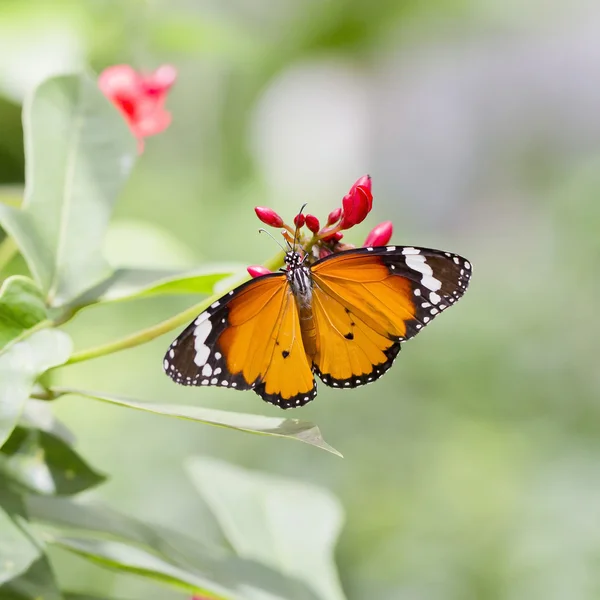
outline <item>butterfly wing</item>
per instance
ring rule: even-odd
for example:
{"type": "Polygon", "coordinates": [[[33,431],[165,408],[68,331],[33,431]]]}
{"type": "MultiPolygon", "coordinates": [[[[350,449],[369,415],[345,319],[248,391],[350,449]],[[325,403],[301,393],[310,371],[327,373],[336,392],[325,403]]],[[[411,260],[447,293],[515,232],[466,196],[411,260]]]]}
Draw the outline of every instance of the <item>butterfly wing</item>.
{"type": "Polygon", "coordinates": [[[458,300],[467,288],[471,273],[471,265],[467,260],[455,254],[423,248],[388,246],[352,250],[328,256],[313,265],[313,311],[317,336],[317,351],[313,359],[314,369],[325,384],[334,387],[354,387],[374,381],[389,369],[400,349],[400,343],[413,337],[439,314],[458,300]]]}
{"type": "Polygon", "coordinates": [[[211,385],[229,387],[240,390],[252,389],[265,400],[285,408],[301,405],[315,398],[316,388],[310,365],[304,351],[297,307],[284,274],[271,274],[249,281],[215,302],[192,322],[171,345],[164,358],[164,370],[174,381],[183,385],[211,385]]]}

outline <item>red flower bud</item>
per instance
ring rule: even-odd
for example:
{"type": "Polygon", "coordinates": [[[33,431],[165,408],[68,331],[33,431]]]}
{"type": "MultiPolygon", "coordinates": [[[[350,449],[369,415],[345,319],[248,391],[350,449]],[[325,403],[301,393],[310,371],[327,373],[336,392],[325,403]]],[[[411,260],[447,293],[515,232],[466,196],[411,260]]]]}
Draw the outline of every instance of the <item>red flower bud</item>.
{"type": "Polygon", "coordinates": [[[326,248],[321,246],[320,248],[319,246],[319,258],[323,258],[332,254],[332,253],[330,250],[326,248]]]}
{"type": "Polygon", "coordinates": [[[343,237],[342,233],[338,231],[326,237],[322,238],[324,242],[336,242],[340,241],[343,237]]]}
{"type": "Polygon", "coordinates": [[[261,265],[253,265],[246,268],[251,277],[255,278],[268,274],[273,273],[268,268],[264,267],[261,265]]]}
{"type": "Polygon", "coordinates": [[[348,229],[364,220],[372,208],[373,197],[371,191],[371,180],[369,176],[363,176],[353,185],[349,192],[342,200],[343,209],[342,224],[342,229],[348,229]]]}
{"type": "Polygon", "coordinates": [[[272,209],[265,207],[255,207],[255,212],[258,218],[265,224],[274,227],[278,228],[283,226],[283,219],[272,209]]]}
{"type": "Polygon", "coordinates": [[[307,214],[305,218],[306,225],[311,232],[315,234],[318,233],[318,232],[320,228],[320,224],[318,218],[311,214],[307,214]]]}
{"type": "Polygon", "coordinates": [[[334,209],[329,215],[327,221],[327,226],[333,225],[333,224],[338,222],[341,217],[342,213],[342,209],[338,207],[338,208],[334,209]]]}
{"type": "Polygon", "coordinates": [[[305,223],[305,218],[304,214],[300,213],[294,217],[294,225],[299,229],[303,227],[305,223]]]}
{"type": "Polygon", "coordinates": [[[391,221],[385,221],[374,227],[368,235],[363,245],[364,247],[379,246],[385,246],[391,239],[393,231],[393,225],[391,221]]]}

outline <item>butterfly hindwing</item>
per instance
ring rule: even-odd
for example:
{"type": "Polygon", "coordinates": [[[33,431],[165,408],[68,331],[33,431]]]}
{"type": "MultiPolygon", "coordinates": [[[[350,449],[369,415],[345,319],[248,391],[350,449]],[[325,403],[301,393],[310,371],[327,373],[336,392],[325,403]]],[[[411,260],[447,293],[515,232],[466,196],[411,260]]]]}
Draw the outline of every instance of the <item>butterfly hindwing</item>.
{"type": "Polygon", "coordinates": [[[335,387],[353,387],[374,381],[388,370],[400,349],[400,343],[413,337],[438,314],[458,300],[467,288],[471,271],[470,263],[458,255],[424,248],[389,246],[356,249],[329,256],[313,264],[312,271],[314,284],[313,307],[319,335],[318,352],[314,359],[315,371],[325,384],[335,387]]]}
{"type": "Polygon", "coordinates": [[[315,397],[316,390],[311,370],[303,348],[299,322],[294,300],[284,274],[271,274],[249,281],[223,297],[196,318],[171,345],[164,358],[164,368],[168,375],[178,383],[185,385],[216,385],[242,390],[252,389],[265,400],[283,407],[300,406],[315,397]]]}

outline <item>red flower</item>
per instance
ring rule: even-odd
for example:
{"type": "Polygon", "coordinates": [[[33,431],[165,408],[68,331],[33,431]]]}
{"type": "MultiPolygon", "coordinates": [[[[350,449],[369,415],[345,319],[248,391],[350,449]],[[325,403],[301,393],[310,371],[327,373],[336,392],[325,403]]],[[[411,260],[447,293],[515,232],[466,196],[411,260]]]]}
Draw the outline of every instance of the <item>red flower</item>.
{"type": "Polygon", "coordinates": [[[265,207],[255,207],[255,212],[259,219],[265,224],[270,226],[279,228],[283,226],[283,219],[272,209],[265,207]]]}
{"type": "Polygon", "coordinates": [[[372,208],[373,198],[371,190],[371,176],[365,175],[355,182],[349,192],[342,200],[343,210],[341,229],[348,229],[362,222],[366,217],[372,208]]]}
{"type": "Polygon", "coordinates": [[[177,75],[175,68],[169,65],[163,65],[150,74],[137,73],[130,65],[116,65],[107,68],[99,76],[98,83],[101,90],[115,105],[122,113],[133,133],[138,140],[138,149],[141,154],[144,148],[144,138],[164,131],[171,122],[171,114],[164,109],[167,93],[174,83],[177,75]]]}
{"type": "Polygon", "coordinates": [[[393,225],[391,221],[386,221],[381,223],[371,230],[363,244],[364,247],[371,246],[385,246],[391,239],[393,231],[393,225]]]}
{"type": "Polygon", "coordinates": [[[268,268],[264,267],[261,265],[253,265],[246,268],[251,277],[255,278],[268,274],[273,273],[268,268]]]}

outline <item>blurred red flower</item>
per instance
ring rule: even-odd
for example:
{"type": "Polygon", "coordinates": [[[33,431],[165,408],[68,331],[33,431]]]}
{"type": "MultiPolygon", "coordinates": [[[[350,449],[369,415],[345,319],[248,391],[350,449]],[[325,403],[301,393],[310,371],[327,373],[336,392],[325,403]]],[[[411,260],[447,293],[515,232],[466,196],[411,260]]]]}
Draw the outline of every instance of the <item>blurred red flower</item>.
{"type": "Polygon", "coordinates": [[[150,74],[137,73],[130,65],[117,65],[106,68],[99,76],[98,83],[101,90],[115,105],[121,112],[125,118],[132,132],[138,140],[138,153],[144,152],[144,138],[164,131],[171,122],[171,114],[164,109],[165,102],[168,92],[176,80],[177,73],[175,68],[170,65],[163,65],[150,74]]]}

